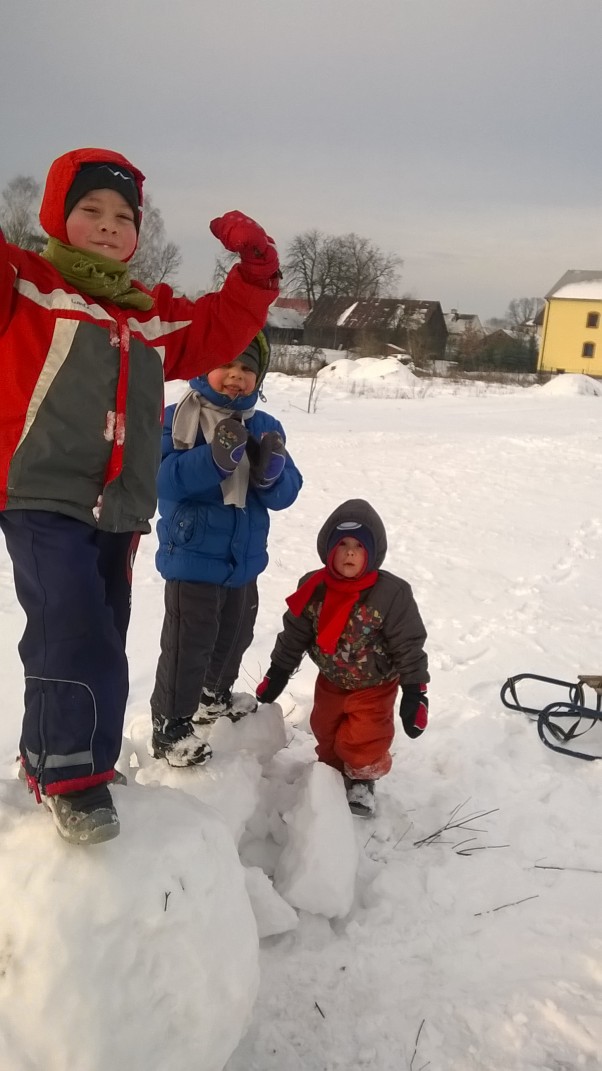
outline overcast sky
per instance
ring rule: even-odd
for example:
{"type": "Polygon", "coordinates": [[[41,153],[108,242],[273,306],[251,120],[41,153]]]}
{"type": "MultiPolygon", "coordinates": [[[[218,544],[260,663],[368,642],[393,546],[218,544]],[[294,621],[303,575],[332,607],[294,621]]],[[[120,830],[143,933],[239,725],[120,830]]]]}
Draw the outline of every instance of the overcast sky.
{"type": "Polygon", "coordinates": [[[178,282],[190,290],[208,287],[218,246],[208,230],[209,219],[235,207],[255,216],[272,234],[283,252],[294,234],[313,227],[332,234],[354,231],[404,259],[400,292],[487,317],[503,314],[511,298],[544,295],[568,268],[602,269],[602,49],[602,0],[297,0],[18,0],[4,5],[0,43],[1,115],[0,189],[17,173],[43,178],[54,156],[82,145],[111,147],[125,153],[147,175],[147,187],[163,215],[169,237],[180,244],[184,259],[178,282]]]}

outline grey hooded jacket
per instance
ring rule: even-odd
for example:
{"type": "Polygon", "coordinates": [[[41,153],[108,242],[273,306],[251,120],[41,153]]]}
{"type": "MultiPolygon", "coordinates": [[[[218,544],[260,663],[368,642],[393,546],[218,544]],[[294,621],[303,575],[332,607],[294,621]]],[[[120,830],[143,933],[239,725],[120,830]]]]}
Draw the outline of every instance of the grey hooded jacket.
{"type": "MultiPolygon", "coordinates": [[[[298,618],[288,609],[283,618],[283,629],[278,635],[271,658],[272,662],[290,676],[306,652],[330,682],[345,690],[355,690],[370,687],[399,678],[400,684],[427,683],[429,679],[427,656],[424,649],[427,634],[408,581],[380,568],[387,549],[386,531],[380,517],[368,502],[358,499],[345,502],[330,515],[318,534],[317,547],[321,560],[326,564],[329,539],[334,529],[343,522],[354,521],[368,528],[374,540],[374,561],[369,565],[378,571],[378,578],[373,586],[360,592],[333,654],[327,654],[317,646],[318,621],[326,590],[324,584],[320,584],[298,618]]],[[[312,571],[299,579],[298,588],[316,572],[312,571]]]]}

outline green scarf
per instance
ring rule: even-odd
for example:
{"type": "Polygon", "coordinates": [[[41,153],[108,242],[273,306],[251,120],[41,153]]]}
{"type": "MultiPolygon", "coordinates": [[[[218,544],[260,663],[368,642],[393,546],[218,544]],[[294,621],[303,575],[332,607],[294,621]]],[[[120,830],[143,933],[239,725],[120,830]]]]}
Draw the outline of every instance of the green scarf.
{"type": "Polygon", "coordinates": [[[66,244],[54,238],[49,238],[47,246],[41,255],[53,265],[68,283],[89,296],[109,301],[121,307],[149,311],[153,306],[153,298],[131,283],[127,264],[98,254],[94,254],[66,244]]]}

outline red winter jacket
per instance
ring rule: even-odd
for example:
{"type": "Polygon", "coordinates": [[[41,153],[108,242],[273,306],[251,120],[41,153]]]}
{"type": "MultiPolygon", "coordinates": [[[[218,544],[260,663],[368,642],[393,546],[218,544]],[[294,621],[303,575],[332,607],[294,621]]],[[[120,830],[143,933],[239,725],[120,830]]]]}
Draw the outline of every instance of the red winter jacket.
{"type": "MultiPolygon", "coordinates": [[[[0,509],[43,509],[67,514],[108,531],[147,531],[156,505],[155,479],[160,459],[164,380],[191,378],[236,358],[263,326],[276,292],[247,284],[234,266],[221,290],[194,301],[175,297],[170,287],[162,283],[153,290],[154,307],[147,312],[123,308],[88,296],[70,286],[50,263],[38,255],[6,243],[0,231],[0,509]]],[[[82,149],[59,158],[50,168],[40,214],[41,223],[50,235],[66,242],[64,215],[65,196],[81,163],[97,160],[119,163],[133,171],[141,194],[143,176],[123,156],[103,150],[82,149]]]]}

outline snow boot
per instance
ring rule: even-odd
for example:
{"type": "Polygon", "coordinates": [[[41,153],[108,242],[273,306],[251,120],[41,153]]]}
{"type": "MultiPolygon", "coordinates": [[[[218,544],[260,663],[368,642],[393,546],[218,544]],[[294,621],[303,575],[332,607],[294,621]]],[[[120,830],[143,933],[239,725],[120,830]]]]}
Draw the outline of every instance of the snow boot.
{"type": "Polygon", "coordinates": [[[59,834],[68,843],[79,845],[98,844],[117,837],[120,831],[119,819],[107,784],[103,783],[96,786],[64,795],[45,795],[41,798],[51,812],[59,834]]]}
{"type": "Polygon", "coordinates": [[[258,703],[254,696],[247,693],[233,693],[230,689],[219,694],[204,688],[201,693],[199,706],[193,717],[193,721],[199,724],[213,724],[219,717],[226,716],[234,723],[249,713],[254,713],[257,709],[258,703]]]}
{"type": "Polygon", "coordinates": [[[155,758],[164,758],[172,767],[186,767],[204,764],[212,755],[212,750],[208,744],[201,741],[195,734],[192,719],[165,719],[153,713],[152,753],[155,758]]]}
{"type": "Polygon", "coordinates": [[[345,777],[344,780],[347,798],[351,812],[355,815],[360,817],[367,818],[372,817],[375,812],[375,784],[374,780],[356,780],[345,777]]]}

